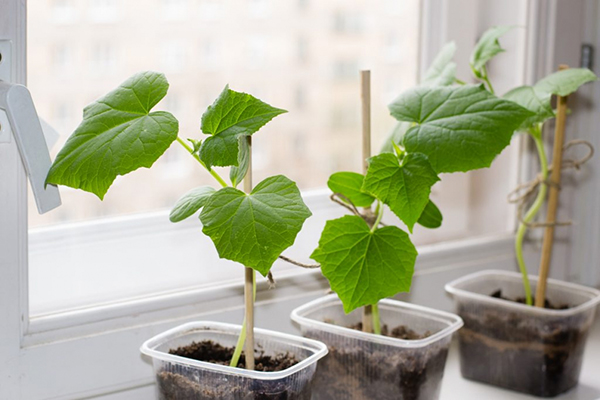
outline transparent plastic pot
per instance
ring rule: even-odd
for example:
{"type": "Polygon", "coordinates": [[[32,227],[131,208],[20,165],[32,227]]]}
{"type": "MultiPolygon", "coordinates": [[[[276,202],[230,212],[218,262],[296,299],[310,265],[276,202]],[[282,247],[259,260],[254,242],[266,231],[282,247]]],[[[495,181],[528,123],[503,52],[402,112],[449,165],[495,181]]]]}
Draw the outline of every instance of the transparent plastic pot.
{"type": "MultiPolygon", "coordinates": [[[[555,307],[568,306],[568,309],[548,309],[532,307],[527,305],[489,296],[500,289],[504,298],[515,299],[525,297],[520,273],[490,270],[471,274],[447,284],[445,289],[454,297],[458,313],[466,324],[459,334],[461,372],[465,378],[541,397],[553,397],[570,389],[577,385],[581,368],[584,350],[590,327],[593,323],[596,305],[600,302],[600,291],[587,287],[550,279],[547,284],[547,298],[555,307]]],[[[529,276],[534,291],[537,283],[537,276],[529,276]]]]}
{"type": "Polygon", "coordinates": [[[322,343],[296,336],[260,329],[255,329],[256,350],[266,355],[293,354],[300,362],[293,366],[282,371],[272,372],[253,371],[205,362],[169,354],[169,350],[194,343],[209,340],[227,347],[235,346],[242,326],[215,322],[194,322],[179,326],[156,336],[145,342],[140,349],[142,353],[152,358],[157,384],[157,399],[162,400],[201,400],[205,399],[234,400],[311,400],[311,384],[317,365],[317,361],[327,354],[327,347],[322,343]]]}
{"type": "Polygon", "coordinates": [[[337,295],[329,295],[293,310],[291,317],[300,326],[303,336],[319,340],[327,344],[330,353],[319,364],[313,385],[313,400],[426,400],[433,400],[439,397],[444,369],[452,333],[462,326],[462,320],[456,315],[393,300],[382,300],[379,305],[381,323],[391,330],[399,326],[405,326],[422,335],[428,331],[431,335],[423,339],[413,340],[403,340],[391,337],[367,333],[348,328],[357,324],[362,318],[362,309],[346,314],[337,295]]]}

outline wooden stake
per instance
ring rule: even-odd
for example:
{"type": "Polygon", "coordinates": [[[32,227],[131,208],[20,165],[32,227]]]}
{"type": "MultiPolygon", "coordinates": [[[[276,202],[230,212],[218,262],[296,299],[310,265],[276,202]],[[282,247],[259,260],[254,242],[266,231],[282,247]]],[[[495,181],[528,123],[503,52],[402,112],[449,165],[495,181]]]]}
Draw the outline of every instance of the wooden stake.
{"type": "MultiPolygon", "coordinates": [[[[245,363],[246,369],[254,370],[255,366],[254,351],[255,346],[254,335],[254,269],[246,267],[245,270],[245,283],[244,287],[245,309],[246,332],[245,351],[245,363]]],[[[244,179],[244,191],[249,194],[252,190],[252,140],[251,136],[247,136],[248,150],[248,169],[244,179]]]]}
{"type": "MultiPolygon", "coordinates": [[[[371,98],[370,93],[371,91],[370,70],[360,70],[361,86],[362,123],[362,149],[363,173],[365,176],[368,168],[368,163],[367,159],[371,157],[371,98]]],[[[373,333],[373,325],[372,306],[368,305],[363,308],[362,325],[362,330],[369,333],[373,333]]],[[[370,206],[368,207],[364,207],[365,212],[370,214],[372,211],[370,206]]]]}
{"type": "MultiPolygon", "coordinates": [[[[567,97],[557,96],[557,112],[555,134],[553,147],[552,170],[550,180],[547,214],[546,220],[548,224],[545,229],[543,240],[538,282],[536,290],[535,302],[535,306],[543,308],[545,304],[547,279],[552,255],[556,217],[558,206],[558,199],[560,190],[561,174],[562,157],[564,142],[564,135],[567,113],[567,97]]],[[[570,68],[565,65],[560,65],[558,70],[564,70],[570,68]]]]}

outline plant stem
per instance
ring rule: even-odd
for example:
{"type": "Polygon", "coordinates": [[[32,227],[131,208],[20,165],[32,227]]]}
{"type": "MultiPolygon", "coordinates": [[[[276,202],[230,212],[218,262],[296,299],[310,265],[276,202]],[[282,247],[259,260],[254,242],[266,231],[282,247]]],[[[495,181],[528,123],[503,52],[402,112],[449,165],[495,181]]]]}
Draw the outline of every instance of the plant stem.
{"type": "Polygon", "coordinates": [[[373,333],[377,335],[381,335],[381,330],[380,315],[378,305],[377,303],[372,305],[373,328],[373,333]]]}
{"type": "Polygon", "coordinates": [[[516,236],[515,245],[515,251],[519,267],[522,275],[527,305],[533,305],[530,281],[529,283],[528,273],[523,254],[523,241],[528,228],[527,224],[532,221],[540,210],[546,198],[547,188],[546,182],[548,175],[548,162],[541,135],[541,130],[539,125],[534,132],[529,132],[534,140],[540,160],[540,166],[542,181],[540,184],[538,193],[533,203],[523,218],[519,225],[516,236]]]}
{"type": "MultiPolygon", "coordinates": [[[[242,328],[238,340],[236,344],[235,350],[230,363],[230,366],[235,367],[239,364],[239,359],[243,350],[246,338],[246,318],[244,317],[242,324],[242,328]]],[[[256,298],[256,281],[254,278],[253,287],[253,291],[254,301],[256,298]]]]}
{"type": "Polygon", "coordinates": [[[220,183],[222,187],[227,187],[228,185],[219,175],[217,172],[212,169],[209,169],[206,165],[194,151],[185,141],[178,136],[177,140],[205,169],[220,183]]]}
{"type": "Polygon", "coordinates": [[[486,83],[491,94],[495,94],[495,92],[492,85],[490,80],[489,80],[486,66],[485,65],[482,69],[482,74],[481,79],[486,83]]]}
{"type": "Polygon", "coordinates": [[[383,216],[383,212],[384,208],[382,206],[381,201],[378,200],[376,209],[377,217],[372,227],[371,228],[371,233],[374,233],[375,231],[378,227],[380,223],[383,216]]]}

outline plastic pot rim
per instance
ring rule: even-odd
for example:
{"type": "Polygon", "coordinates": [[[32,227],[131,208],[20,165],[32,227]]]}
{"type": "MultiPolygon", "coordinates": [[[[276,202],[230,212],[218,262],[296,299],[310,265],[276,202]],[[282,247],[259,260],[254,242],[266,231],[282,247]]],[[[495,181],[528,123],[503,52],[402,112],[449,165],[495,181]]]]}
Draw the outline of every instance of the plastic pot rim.
{"type": "MultiPolygon", "coordinates": [[[[533,312],[541,315],[566,317],[580,313],[596,306],[600,301],[600,291],[594,288],[554,279],[547,279],[547,287],[567,291],[574,292],[588,296],[589,300],[575,307],[562,310],[549,309],[531,306],[524,304],[497,298],[460,288],[461,285],[473,280],[480,280],[486,277],[496,276],[500,275],[506,278],[513,279],[522,284],[522,276],[520,273],[500,270],[485,270],[466,275],[450,282],[445,285],[445,290],[454,297],[461,297],[522,311],[533,312]]],[[[534,275],[528,275],[529,279],[532,284],[537,284],[538,276],[534,275]]]]}
{"type": "Polygon", "coordinates": [[[183,324],[154,336],[143,343],[140,349],[141,353],[156,359],[168,362],[182,364],[199,368],[252,379],[267,380],[278,380],[294,374],[317,362],[329,352],[327,346],[321,342],[311,339],[270,330],[255,328],[255,337],[260,336],[276,338],[312,352],[310,356],[285,370],[272,372],[250,370],[200,361],[167,353],[155,349],[160,345],[173,338],[187,335],[195,331],[220,331],[234,332],[239,335],[242,329],[240,325],[209,321],[199,321],[183,324]]]}
{"type": "Polygon", "coordinates": [[[454,314],[426,307],[391,299],[383,299],[378,304],[385,307],[408,310],[411,312],[423,312],[422,318],[434,320],[448,325],[447,327],[426,338],[414,340],[407,340],[401,339],[359,331],[349,328],[320,321],[304,316],[316,307],[331,303],[337,303],[342,307],[341,301],[336,294],[331,294],[312,301],[301,306],[293,310],[291,314],[291,319],[298,324],[315,328],[332,333],[381,344],[407,348],[418,348],[427,346],[435,342],[452,334],[463,326],[463,320],[458,316],[454,314]]]}

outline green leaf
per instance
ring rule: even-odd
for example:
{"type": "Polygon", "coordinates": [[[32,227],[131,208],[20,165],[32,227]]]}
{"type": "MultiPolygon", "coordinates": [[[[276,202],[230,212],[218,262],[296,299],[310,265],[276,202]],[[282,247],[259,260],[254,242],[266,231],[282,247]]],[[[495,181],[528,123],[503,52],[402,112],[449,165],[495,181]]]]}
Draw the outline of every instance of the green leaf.
{"type": "Polygon", "coordinates": [[[423,212],[419,218],[418,223],[423,226],[427,228],[434,229],[440,227],[443,221],[443,217],[438,207],[430,200],[429,200],[423,212]]]}
{"type": "Polygon", "coordinates": [[[574,92],[582,85],[586,83],[598,80],[598,78],[591,70],[584,68],[572,68],[556,72],[542,79],[535,84],[535,89],[536,89],[542,92],[549,93],[561,96],[566,96],[574,92]]]}
{"type": "Polygon", "coordinates": [[[250,157],[250,150],[246,136],[240,136],[239,139],[238,166],[232,166],[230,170],[230,178],[233,187],[237,187],[237,186],[244,178],[248,170],[250,157]]]}
{"type": "Polygon", "coordinates": [[[363,185],[362,190],[371,194],[385,203],[407,226],[411,232],[424,210],[429,200],[431,188],[439,179],[425,156],[418,153],[408,153],[400,163],[396,155],[385,153],[371,158],[368,170],[363,185]]]}
{"type": "Polygon", "coordinates": [[[446,86],[451,85],[455,82],[456,74],[456,64],[452,60],[456,51],[456,46],[454,42],[451,42],[446,44],[438,54],[430,67],[426,72],[422,80],[421,85],[426,86],[446,86]]]}
{"type": "Polygon", "coordinates": [[[412,125],[411,123],[402,121],[397,123],[386,139],[381,149],[380,153],[394,153],[394,148],[393,143],[402,144],[404,136],[409,129],[412,125]]]}
{"type": "Polygon", "coordinates": [[[471,55],[470,62],[471,67],[476,71],[481,71],[488,61],[498,54],[505,51],[500,45],[498,39],[514,27],[511,26],[495,26],[484,32],[474,49],[471,55]]]}
{"type": "Polygon", "coordinates": [[[266,276],[274,262],[283,251],[292,245],[304,222],[311,214],[302,199],[296,184],[284,176],[278,175],[266,179],[259,183],[249,195],[231,186],[221,189],[211,196],[204,206],[200,215],[204,233],[212,239],[221,258],[232,260],[254,269],[266,276]]]}
{"type": "Polygon", "coordinates": [[[239,137],[251,135],[275,117],[287,111],[273,107],[248,94],[234,91],[227,86],[211,106],[203,113],[201,127],[203,133],[210,135],[202,144],[199,155],[202,160],[209,168],[213,166],[238,166],[238,147],[239,137]]]}
{"type": "Polygon", "coordinates": [[[511,90],[504,95],[503,98],[514,102],[534,113],[535,114],[525,119],[518,130],[525,131],[529,129],[532,125],[544,122],[546,120],[554,117],[554,111],[551,106],[550,101],[551,96],[550,93],[546,93],[539,90],[534,87],[528,86],[522,86],[511,90]]]}
{"type": "Polygon", "coordinates": [[[179,222],[191,216],[203,207],[211,196],[216,192],[215,189],[209,186],[200,186],[189,191],[178,200],[172,210],[169,217],[171,222],[179,222]]]}
{"type": "Polygon", "coordinates": [[[417,87],[406,92],[396,99],[389,107],[392,115],[398,120],[418,123],[404,135],[403,143],[408,153],[424,153],[437,173],[447,172],[466,171],[489,166],[493,160],[509,143],[513,133],[525,119],[533,114],[529,111],[510,101],[499,99],[485,90],[480,86],[467,85],[458,87],[417,87]]]}
{"type": "Polygon", "coordinates": [[[406,292],[410,290],[417,252],[407,233],[394,226],[383,227],[372,232],[361,217],[348,215],[338,219],[327,221],[319,242],[319,246],[310,257],[320,263],[322,272],[329,281],[332,289],[337,293],[343,303],[345,312],[348,313],[359,307],[376,303],[381,299],[392,296],[400,292],[406,292]]]}
{"type": "Polygon", "coordinates": [[[374,198],[361,190],[363,183],[364,177],[362,174],[351,172],[338,172],[331,175],[327,183],[332,192],[341,194],[350,200],[355,207],[368,207],[374,202],[374,198]]]}
{"type": "Polygon", "coordinates": [[[178,131],[178,121],[168,112],[149,112],[166,95],[169,85],[164,75],[154,72],[144,72],[132,76],[117,88],[84,109],[83,120],[58,154],[46,179],[46,184],[58,184],[84,190],[96,194],[101,200],[117,176],[124,175],[141,167],[149,168],[167,149],[176,138],[178,131]]]}

